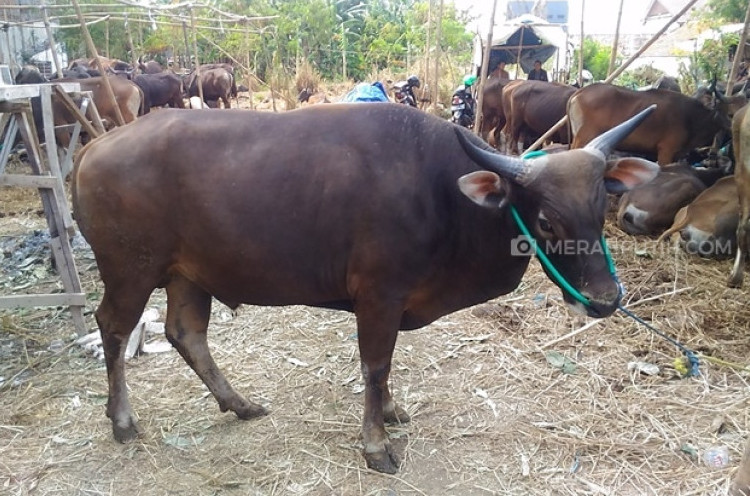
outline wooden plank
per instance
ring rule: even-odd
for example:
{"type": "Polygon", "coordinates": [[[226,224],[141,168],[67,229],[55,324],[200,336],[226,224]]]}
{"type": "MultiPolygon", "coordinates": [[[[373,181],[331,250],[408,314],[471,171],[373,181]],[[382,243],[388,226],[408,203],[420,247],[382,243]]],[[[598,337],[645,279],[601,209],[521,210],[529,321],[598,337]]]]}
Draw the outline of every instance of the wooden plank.
{"type": "Polygon", "coordinates": [[[46,83],[44,84],[32,84],[22,85],[4,86],[0,87],[0,100],[16,100],[32,98],[40,95],[40,88],[44,87],[48,87],[54,84],[61,85],[63,90],[66,92],[80,92],[80,83],[46,83]]]}
{"type": "Polygon", "coordinates": [[[11,186],[31,188],[40,188],[51,189],[56,187],[58,179],[51,176],[43,176],[19,174],[5,174],[0,176],[0,186],[11,186]]]}
{"type": "Polygon", "coordinates": [[[94,103],[93,96],[92,92],[88,91],[82,93],[87,96],[91,103],[88,107],[88,114],[90,119],[93,124],[100,132],[102,134],[106,132],[106,129],[103,123],[97,108],[94,103]]]}
{"type": "Polygon", "coordinates": [[[47,163],[52,176],[56,178],[59,182],[56,193],[51,200],[57,204],[57,212],[61,215],[62,221],[57,227],[63,230],[74,225],[70,211],[67,207],[67,203],[58,153],[54,125],[52,101],[52,96],[54,85],[48,85],[40,87],[40,95],[43,119],[43,123],[47,150],[47,163]]]}
{"type": "Polygon", "coordinates": [[[4,133],[4,137],[2,141],[2,150],[0,150],[0,174],[3,174],[18,132],[18,126],[15,118],[13,118],[13,114],[6,114],[2,114],[3,122],[0,122],[0,129],[2,129],[4,133]]]}
{"type": "Polygon", "coordinates": [[[44,294],[22,295],[12,295],[0,297],[0,309],[10,309],[22,307],[59,306],[76,306],[83,307],[86,303],[86,297],[85,293],[62,293],[58,294],[44,294]]]}
{"type": "Polygon", "coordinates": [[[82,112],[68,94],[64,92],[60,86],[53,86],[54,92],[55,95],[64,106],[72,113],[75,118],[94,139],[102,134],[99,131],[95,129],[85,116],[85,110],[82,112]]]}

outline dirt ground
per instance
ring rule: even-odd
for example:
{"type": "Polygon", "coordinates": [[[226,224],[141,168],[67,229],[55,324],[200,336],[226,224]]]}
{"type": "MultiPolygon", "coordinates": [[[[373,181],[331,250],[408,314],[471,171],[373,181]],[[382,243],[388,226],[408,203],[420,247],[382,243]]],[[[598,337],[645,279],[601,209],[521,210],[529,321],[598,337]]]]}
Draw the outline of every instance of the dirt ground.
{"type": "MultiPolygon", "coordinates": [[[[725,495],[750,429],[748,353],[750,342],[749,289],[731,290],[723,286],[731,262],[696,259],[650,239],[626,236],[609,222],[605,230],[627,292],[624,303],[634,312],[702,355],[699,377],[683,378],[674,366],[681,352],[621,313],[600,322],[571,314],[535,261],[514,293],[448,316],[423,329],[400,334],[391,381],[394,396],[413,418],[410,423],[388,428],[403,467],[394,477],[367,470],[361,454],[360,428],[363,400],[353,315],[301,307],[241,307],[237,315],[215,302],[208,339],[215,359],[237,390],[272,410],[268,417],[245,422],[222,412],[197,377],[174,350],[133,358],[126,367],[131,401],[145,435],[127,446],[116,443],[104,412],[108,386],[104,363],[74,343],[76,335],[66,308],[38,308],[0,312],[0,494],[235,495],[725,495]],[[725,467],[709,467],[702,458],[713,447],[727,448],[730,459],[725,467]],[[658,373],[646,375],[647,365],[658,366],[658,373]]],[[[37,193],[10,188],[0,190],[0,293],[46,292],[61,288],[43,244],[32,240],[46,229],[37,193]],[[20,250],[26,250],[20,262],[12,258],[20,250]]],[[[86,317],[90,330],[97,329],[92,313],[103,292],[94,261],[84,243],[76,244],[76,264],[89,300],[86,317]]],[[[163,311],[164,293],[156,292],[149,306],[163,311]]]]}

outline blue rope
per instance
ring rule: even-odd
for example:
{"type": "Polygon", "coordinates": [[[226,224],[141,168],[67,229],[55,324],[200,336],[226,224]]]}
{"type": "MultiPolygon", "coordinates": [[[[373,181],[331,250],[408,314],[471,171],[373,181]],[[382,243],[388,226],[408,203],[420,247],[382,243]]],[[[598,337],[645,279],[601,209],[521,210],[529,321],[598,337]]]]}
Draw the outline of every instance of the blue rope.
{"type": "Polygon", "coordinates": [[[699,368],[700,362],[696,354],[691,350],[673,338],[657,329],[621,305],[617,305],[619,310],[654,333],[671,343],[683,352],[689,363],[688,377],[697,376],[700,374],[699,368]]]}

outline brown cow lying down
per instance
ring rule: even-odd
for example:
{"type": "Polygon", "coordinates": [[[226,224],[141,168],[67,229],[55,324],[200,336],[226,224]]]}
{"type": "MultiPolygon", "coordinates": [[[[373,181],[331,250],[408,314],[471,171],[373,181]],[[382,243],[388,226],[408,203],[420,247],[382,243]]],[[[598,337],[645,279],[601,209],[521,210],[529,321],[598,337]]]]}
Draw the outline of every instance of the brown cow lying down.
{"type": "Polygon", "coordinates": [[[689,204],[702,192],[725,174],[722,170],[717,168],[700,171],[689,165],[673,164],[663,168],[653,181],[627,192],[620,199],[617,217],[618,226],[624,231],[631,234],[657,235],[661,233],[672,225],[676,214],[683,207],[689,204]]]}
{"type": "Polygon", "coordinates": [[[739,206],[737,186],[734,176],[729,176],[721,179],[712,186],[701,193],[693,202],[679,210],[675,217],[673,226],[661,235],[659,240],[666,239],[675,233],[679,232],[679,245],[688,253],[707,258],[715,258],[720,259],[729,257],[733,254],[736,247],[736,233],[739,217],[739,206]]]}

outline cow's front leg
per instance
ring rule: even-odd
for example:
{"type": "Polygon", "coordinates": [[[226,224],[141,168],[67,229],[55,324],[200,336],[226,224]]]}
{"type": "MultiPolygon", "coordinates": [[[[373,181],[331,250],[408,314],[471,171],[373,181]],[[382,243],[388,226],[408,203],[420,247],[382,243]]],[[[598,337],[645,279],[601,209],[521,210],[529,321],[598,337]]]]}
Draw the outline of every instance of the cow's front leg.
{"type": "Polygon", "coordinates": [[[359,348],[365,389],[365,400],[362,429],[364,448],[364,456],[368,467],[380,472],[393,474],[397,471],[399,464],[398,458],[393,451],[384,426],[384,420],[405,422],[409,416],[393,402],[388,386],[388,381],[391,365],[391,361],[400,322],[402,310],[399,306],[372,299],[368,301],[358,300],[356,310],[359,348]]]}

